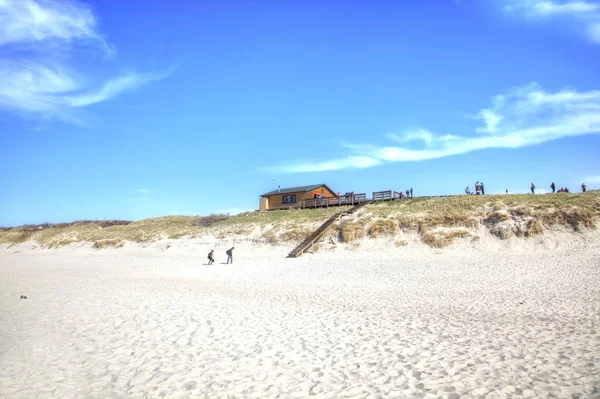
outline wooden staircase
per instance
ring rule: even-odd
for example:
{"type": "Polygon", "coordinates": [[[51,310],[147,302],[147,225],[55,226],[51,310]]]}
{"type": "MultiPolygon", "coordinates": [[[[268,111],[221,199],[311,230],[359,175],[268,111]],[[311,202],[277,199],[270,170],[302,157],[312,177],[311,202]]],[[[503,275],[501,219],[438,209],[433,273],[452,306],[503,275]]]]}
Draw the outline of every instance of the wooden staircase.
{"type": "Polygon", "coordinates": [[[299,257],[308,249],[320,238],[321,238],[330,226],[335,222],[342,219],[345,216],[352,214],[364,206],[368,204],[372,203],[372,201],[365,201],[345,211],[337,213],[331,217],[326,221],[315,231],[310,235],[301,243],[288,254],[287,258],[295,258],[299,257]]]}

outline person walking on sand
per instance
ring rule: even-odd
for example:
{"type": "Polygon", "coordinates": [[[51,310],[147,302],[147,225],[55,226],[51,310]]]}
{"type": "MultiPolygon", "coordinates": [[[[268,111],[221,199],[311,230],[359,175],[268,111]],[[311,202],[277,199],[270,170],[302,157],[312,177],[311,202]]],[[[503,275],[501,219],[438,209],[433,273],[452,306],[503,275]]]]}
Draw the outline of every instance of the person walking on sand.
{"type": "Polygon", "coordinates": [[[410,198],[413,198],[413,189],[411,186],[410,191],[410,198]]]}
{"type": "Polygon", "coordinates": [[[552,190],[552,193],[555,193],[556,185],[555,187],[555,183],[556,182],[552,181],[551,186],[550,186],[552,190]]]}
{"type": "Polygon", "coordinates": [[[214,262],[214,250],[211,250],[208,255],[208,265],[212,265],[214,262]]]}
{"type": "Polygon", "coordinates": [[[482,181],[480,184],[481,194],[484,195],[485,193],[484,188],[484,184],[482,181]]]}
{"type": "Polygon", "coordinates": [[[535,194],[535,187],[534,183],[531,183],[531,193],[534,194],[535,194]]]}
{"type": "Polygon", "coordinates": [[[234,246],[226,251],[227,256],[228,256],[226,264],[229,264],[231,260],[231,264],[233,264],[233,254],[234,246]]]}
{"type": "Polygon", "coordinates": [[[508,189],[506,189],[506,193],[508,196],[508,189]]]}
{"type": "Polygon", "coordinates": [[[582,192],[586,192],[586,184],[584,183],[582,183],[581,188],[582,188],[582,192]]]}

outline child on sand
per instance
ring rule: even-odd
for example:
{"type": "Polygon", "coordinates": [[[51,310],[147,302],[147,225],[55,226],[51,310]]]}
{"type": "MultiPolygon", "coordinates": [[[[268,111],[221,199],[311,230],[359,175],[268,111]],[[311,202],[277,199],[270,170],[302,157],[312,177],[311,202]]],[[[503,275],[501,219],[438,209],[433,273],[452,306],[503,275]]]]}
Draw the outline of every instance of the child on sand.
{"type": "Polygon", "coordinates": [[[211,250],[208,255],[208,265],[212,265],[214,261],[214,250],[211,250]]]}

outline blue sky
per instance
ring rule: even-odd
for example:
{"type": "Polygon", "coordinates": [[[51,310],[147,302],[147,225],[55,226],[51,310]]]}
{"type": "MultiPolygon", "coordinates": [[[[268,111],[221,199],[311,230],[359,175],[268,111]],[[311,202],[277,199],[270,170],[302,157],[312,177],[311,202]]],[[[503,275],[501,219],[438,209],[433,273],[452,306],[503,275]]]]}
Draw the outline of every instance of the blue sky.
{"type": "Polygon", "coordinates": [[[325,182],[336,191],[368,192],[413,187],[415,195],[458,194],[477,180],[485,182],[488,193],[526,192],[533,181],[540,190],[549,190],[550,181],[576,192],[585,180],[589,189],[600,188],[600,77],[600,3],[596,1],[523,0],[490,1],[462,0],[290,2],[210,1],[205,2],[0,0],[0,154],[3,164],[0,174],[0,225],[92,219],[137,219],[174,214],[205,214],[258,209],[258,196],[275,188],[325,182]]]}

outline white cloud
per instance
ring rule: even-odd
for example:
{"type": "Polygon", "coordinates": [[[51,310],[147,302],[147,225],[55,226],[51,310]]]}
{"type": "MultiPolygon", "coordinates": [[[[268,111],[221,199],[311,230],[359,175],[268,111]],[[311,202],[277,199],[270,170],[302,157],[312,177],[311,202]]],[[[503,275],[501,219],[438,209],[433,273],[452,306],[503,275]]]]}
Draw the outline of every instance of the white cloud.
{"type": "Polygon", "coordinates": [[[478,114],[477,118],[484,121],[485,127],[477,129],[477,132],[495,133],[496,129],[502,118],[501,116],[488,109],[484,109],[478,114]]]}
{"type": "Polygon", "coordinates": [[[77,2],[46,0],[0,0],[0,45],[15,43],[25,44],[52,39],[67,40],[88,40],[96,42],[109,51],[109,47],[96,31],[96,20],[91,9],[85,4],[77,2]]]}
{"type": "Polygon", "coordinates": [[[542,19],[567,22],[575,29],[581,30],[593,42],[600,43],[600,4],[595,2],[578,0],[555,1],[549,0],[512,0],[504,7],[507,12],[525,16],[531,19],[542,19]]]}
{"type": "Polygon", "coordinates": [[[65,97],[67,104],[73,107],[83,107],[111,99],[122,92],[135,89],[149,82],[161,79],[168,74],[157,74],[153,75],[149,74],[129,74],[108,81],[99,89],[78,95],[65,97]]]}
{"type": "Polygon", "coordinates": [[[481,110],[477,114],[484,125],[474,128],[472,133],[464,135],[437,135],[425,129],[409,131],[405,136],[387,135],[399,144],[406,144],[417,140],[423,143],[423,149],[403,146],[344,145],[355,154],[327,161],[309,162],[297,162],[280,166],[263,168],[271,173],[294,173],[367,168],[390,162],[420,161],[467,153],[472,151],[497,148],[517,148],[539,144],[549,141],[567,137],[600,133],[600,91],[580,92],[574,89],[566,89],[553,93],[546,91],[535,82],[515,89],[493,98],[492,106],[481,110]]]}
{"type": "Polygon", "coordinates": [[[590,38],[595,42],[600,43],[600,22],[593,24],[588,27],[588,30],[590,38]]]}
{"type": "Polygon", "coordinates": [[[141,194],[146,194],[150,191],[149,190],[148,188],[139,188],[141,189],[137,189],[136,191],[141,194]]]}
{"type": "Polygon", "coordinates": [[[314,172],[331,171],[343,169],[361,169],[379,165],[383,162],[371,156],[355,156],[351,155],[346,157],[334,159],[322,162],[297,162],[292,164],[273,167],[260,168],[262,171],[274,174],[283,174],[305,172],[314,172]]]}
{"type": "Polygon", "coordinates": [[[424,129],[417,129],[408,131],[401,136],[397,134],[393,133],[388,135],[388,138],[399,143],[416,142],[422,142],[426,146],[430,146],[432,143],[434,138],[434,134],[424,129]]]}
{"type": "Polygon", "coordinates": [[[55,118],[68,122],[83,124],[81,116],[77,109],[110,99],[126,91],[133,90],[149,82],[163,78],[169,74],[145,74],[129,73],[98,84],[89,83],[97,79],[73,68],[78,56],[93,57],[101,57],[114,54],[113,48],[98,34],[96,18],[91,8],[81,2],[50,0],[0,0],[0,52],[5,55],[0,59],[0,109],[17,112],[23,115],[34,115],[46,118],[55,118]]]}

